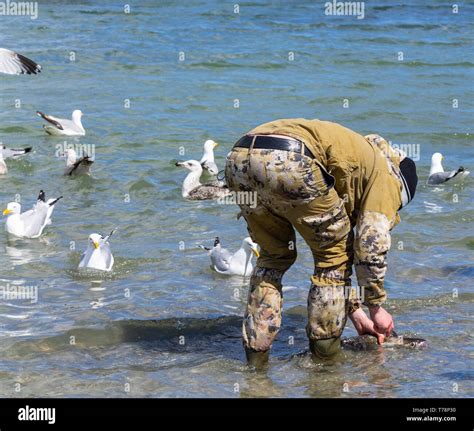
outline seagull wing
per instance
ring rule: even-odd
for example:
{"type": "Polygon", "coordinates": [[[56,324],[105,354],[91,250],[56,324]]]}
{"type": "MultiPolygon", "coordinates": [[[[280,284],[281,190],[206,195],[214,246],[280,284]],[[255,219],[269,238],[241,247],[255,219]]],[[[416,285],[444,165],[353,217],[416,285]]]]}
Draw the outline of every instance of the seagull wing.
{"type": "Polygon", "coordinates": [[[104,242],[100,247],[101,251],[101,255],[104,260],[105,263],[105,267],[109,270],[113,267],[114,259],[108,242],[104,242]]]}
{"type": "Polygon", "coordinates": [[[217,199],[222,198],[226,196],[230,193],[228,189],[224,187],[220,187],[211,185],[202,185],[190,191],[187,198],[189,200],[206,200],[217,199]]]}
{"type": "Polygon", "coordinates": [[[233,255],[227,249],[223,249],[219,247],[217,249],[216,247],[211,250],[210,255],[212,266],[217,272],[227,272],[230,268],[230,264],[233,255]]]}
{"type": "Polygon", "coordinates": [[[213,175],[217,175],[218,173],[218,168],[215,162],[207,161],[209,160],[205,160],[201,162],[201,166],[211,174],[213,175]]]}
{"type": "Polygon", "coordinates": [[[37,111],[37,115],[43,118],[43,119],[47,121],[57,128],[61,130],[64,130],[62,123],[63,122],[68,120],[62,119],[60,119],[50,115],[45,114],[39,111],[37,111]]]}
{"type": "Polygon", "coordinates": [[[48,213],[49,205],[41,201],[39,201],[34,205],[33,209],[25,212],[20,215],[22,221],[24,226],[24,236],[31,238],[37,237],[41,235],[43,230],[47,223],[48,219],[48,213]]]}
{"type": "Polygon", "coordinates": [[[72,175],[75,173],[85,172],[89,172],[90,167],[93,163],[93,159],[92,161],[88,156],[85,156],[76,161],[73,165],[67,167],[66,171],[66,175],[72,175]]]}
{"type": "Polygon", "coordinates": [[[427,183],[429,185],[437,185],[445,183],[453,179],[459,175],[464,173],[466,172],[464,168],[460,167],[458,170],[454,171],[445,172],[441,172],[435,173],[429,176],[427,183]]]}
{"type": "Polygon", "coordinates": [[[41,66],[36,63],[30,59],[22,55],[6,49],[0,48],[0,72],[2,73],[15,75],[24,74],[36,74],[41,72],[41,66]]]}

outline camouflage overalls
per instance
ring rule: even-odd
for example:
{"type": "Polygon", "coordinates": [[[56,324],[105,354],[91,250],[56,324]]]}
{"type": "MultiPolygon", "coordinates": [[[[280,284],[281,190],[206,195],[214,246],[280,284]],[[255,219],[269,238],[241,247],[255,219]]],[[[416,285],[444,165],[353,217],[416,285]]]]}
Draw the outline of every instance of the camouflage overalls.
{"type": "Polygon", "coordinates": [[[390,247],[390,231],[399,220],[397,211],[401,203],[401,185],[396,175],[400,161],[397,153],[391,151],[385,140],[377,135],[370,135],[366,138],[338,124],[316,120],[288,119],[264,124],[251,131],[247,135],[282,135],[297,139],[306,145],[315,158],[290,151],[246,148],[235,148],[228,154],[226,164],[226,180],[230,190],[256,192],[258,205],[254,208],[240,204],[241,211],[247,223],[250,236],[262,249],[250,282],[248,303],[243,325],[243,340],[246,350],[267,353],[280,327],[282,304],[282,277],[296,259],[295,229],[299,232],[312,251],[315,266],[308,298],[308,316],[307,333],[313,354],[319,340],[339,340],[349,314],[357,307],[359,302],[351,288],[350,277],[354,263],[363,301],[367,305],[380,305],[385,301],[384,280],[386,269],[386,255],[390,247]]]}

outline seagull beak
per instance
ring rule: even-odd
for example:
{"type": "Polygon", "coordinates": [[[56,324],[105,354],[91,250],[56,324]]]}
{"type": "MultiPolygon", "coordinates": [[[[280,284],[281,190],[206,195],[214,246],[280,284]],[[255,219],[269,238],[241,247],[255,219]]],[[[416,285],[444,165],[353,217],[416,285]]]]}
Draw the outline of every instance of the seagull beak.
{"type": "Polygon", "coordinates": [[[251,249],[253,253],[254,253],[257,258],[261,257],[260,256],[260,254],[257,248],[256,247],[252,247],[251,249]]]}
{"type": "Polygon", "coordinates": [[[219,143],[215,142],[214,143],[214,148],[218,147],[219,145],[219,143]]]}
{"type": "Polygon", "coordinates": [[[11,213],[11,210],[7,209],[6,208],[3,212],[3,215],[7,215],[11,213]]]}
{"type": "Polygon", "coordinates": [[[176,161],[175,166],[177,166],[179,167],[183,165],[183,162],[177,162],[176,161]]]}
{"type": "Polygon", "coordinates": [[[96,241],[94,241],[93,244],[95,249],[98,249],[99,247],[99,243],[96,241]]]}

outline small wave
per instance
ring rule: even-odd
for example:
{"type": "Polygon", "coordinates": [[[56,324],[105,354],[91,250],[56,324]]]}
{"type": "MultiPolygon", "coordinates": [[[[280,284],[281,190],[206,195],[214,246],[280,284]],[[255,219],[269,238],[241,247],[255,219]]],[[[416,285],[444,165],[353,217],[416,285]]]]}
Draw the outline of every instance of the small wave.
{"type": "Polygon", "coordinates": [[[201,62],[193,63],[189,64],[189,67],[196,68],[202,68],[217,69],[226,68],[233,69],[237,68],[254,69],[263,69],[267,70],[278,69],[283,69],[287,67],[287,64],[282,62],[280,63],[271,63],[247,64],[243,64],[233,63],[225,61],[216,61],[214,62],[210,61],[208,62],[201,62]]]}

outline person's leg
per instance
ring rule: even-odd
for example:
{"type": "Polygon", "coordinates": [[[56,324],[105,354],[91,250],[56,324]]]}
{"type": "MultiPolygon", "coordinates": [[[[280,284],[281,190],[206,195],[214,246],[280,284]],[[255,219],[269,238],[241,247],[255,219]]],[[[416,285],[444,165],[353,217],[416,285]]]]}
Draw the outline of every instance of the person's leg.
{"type": "Polygon", "coordinates": [[[296,228],[311,248],[315,264],[315,268],[308,297],[308,315],[307,334],[309,339],[311,352],[318,357],[331,357],[340,351],[340,338],[346,322],[350,301],[350,277],[352,269],[353,243],[353,234],[350,222],[343,203],[333,188],[327,194],[317,199],[308,204],[300,207],[291,214],[291,219],[296,228]]]}
{"type": "Polygon", "coordinates": [[[281,324],[282,294],[282,278],[284,273],[296,260],[295,232],[290,222],[282,215],[277,215],[276,204],[272,198],[286,188],[284,183],[288,181],[288,176],[282,171],[284,163],[280,158],[288,158],[287,152],[255,151],[240,148],[232,150],[227,157],[226,168],[226,179],[229,189],[235,192],[252,193],[257,206],[240,205],[242,215],[246,220],[250,236],[261,248],[260,255],[250,281],[248,303],[243,324],[243,342],[249,364],[260,367],[267,361],[270,348],[281,324]],[[274,177],[277,169],[281,171],[280,180],[274,177]]]}
{"type": "Polygon", "coordinates": [[[268,353],[281,325],[282,297],[282,277],[286,271],[296,259],[295,236],[294,229],[288,221],[274,214],[261,205],[253,210],[243,209],[249,232],[252,238],[260,247],[260,255],[250,281],[250,287],[247,307],[243,323],[243,342],[247,358],[249,364],[259,368],[263,366],[268,360],[268,353]]]}

